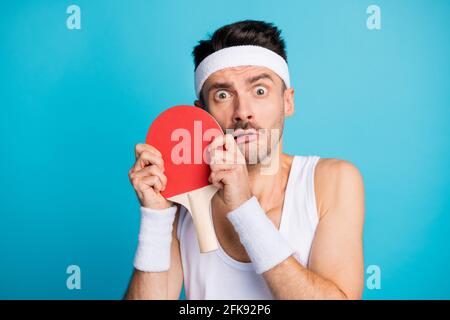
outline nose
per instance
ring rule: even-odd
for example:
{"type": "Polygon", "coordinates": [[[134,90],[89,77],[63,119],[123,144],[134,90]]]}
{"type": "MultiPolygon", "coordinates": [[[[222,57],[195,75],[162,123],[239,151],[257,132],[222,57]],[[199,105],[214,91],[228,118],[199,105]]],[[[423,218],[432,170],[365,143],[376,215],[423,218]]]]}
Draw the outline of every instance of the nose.
{"type": "Polygon", "coordinates": [[[245,101],[240,97],[236,102],[233,115],[233,123],[244,122],[246,122],[254,120],[254,115],[253,111],[251,107],[251,103],[249,101],[245,101]]]}

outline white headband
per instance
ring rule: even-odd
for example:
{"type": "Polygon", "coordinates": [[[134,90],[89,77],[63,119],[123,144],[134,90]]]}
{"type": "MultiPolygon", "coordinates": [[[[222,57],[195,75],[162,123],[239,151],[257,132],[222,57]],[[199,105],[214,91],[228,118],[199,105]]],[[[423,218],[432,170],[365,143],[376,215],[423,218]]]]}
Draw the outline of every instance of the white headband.
{"type": "Polygon", "coordinates": [[[204,83],[212,73],[226,68],[249,65],[254,66],[261,66],[270,69],[278,75],[284,82],[287,88],[290,88],[290,82],[288,66],[284,58],[273,51],[260,46],[247,45],[224,48],[213,53],[206,57],[198,66],[195,72],[195,91],[198,97],[200,96],[200,92],[204,83]]]}

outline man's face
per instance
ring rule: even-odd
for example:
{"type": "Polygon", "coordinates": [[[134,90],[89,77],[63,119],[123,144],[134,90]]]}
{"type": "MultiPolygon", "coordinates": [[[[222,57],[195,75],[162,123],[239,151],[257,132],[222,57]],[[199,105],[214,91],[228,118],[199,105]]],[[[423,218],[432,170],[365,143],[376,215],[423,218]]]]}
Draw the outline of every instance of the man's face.
{"type": "Polygon", "coordinates": [[[215,72],[208,78],[203,87],[202,92],[203,99],[209,112],[218,122],[224,132],[233,134],[238,145],[248,164],[254,164],[259,163],[269,156],[281,140],[284,122],[284,117],[292,114],[294,110],[293,97],[293,89],[285,89],[283,81],[279,76],[268,68],[255,66],[243,66],[230,68],[215,72]]]}

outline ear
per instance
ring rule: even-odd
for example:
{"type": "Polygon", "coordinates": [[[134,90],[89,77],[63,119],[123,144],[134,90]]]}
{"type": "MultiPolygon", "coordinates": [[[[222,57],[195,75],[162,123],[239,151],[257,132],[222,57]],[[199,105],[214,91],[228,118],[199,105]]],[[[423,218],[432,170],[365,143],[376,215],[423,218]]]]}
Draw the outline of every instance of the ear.
{"type": "Polygon", "coordinates": [[[284,112],[286,117],[292,116],[293,115],[295,110],[294,99],[294,88],[289,88],[284,91],[284,112]]]}
{"type": "Polygon", "coordinates": [[[201,103],[200,100],[195,100],[194,103],[194,105],[200,108],[204,108],[203,107],[201,103]]]}

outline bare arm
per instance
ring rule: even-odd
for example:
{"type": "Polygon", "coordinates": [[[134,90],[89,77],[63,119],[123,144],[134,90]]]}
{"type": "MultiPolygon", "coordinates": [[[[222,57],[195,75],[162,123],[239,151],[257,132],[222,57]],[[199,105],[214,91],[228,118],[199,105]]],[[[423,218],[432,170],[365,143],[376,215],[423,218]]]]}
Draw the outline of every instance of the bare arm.
{"type": "Polygon", "coordinates": [[[173,300],[178,299],[181,291],[183,280],[183,276],[180,253],[179,242],[176,235],[177,226],[179,218],[179,208],[175,219],[172,233],[171,256],[171,262],[170,269],[166,272],[143,272],[135,269],[128,288],[124,298],[128,300],[164,300],[168,299],[173,300]]]}
{"type": "Polygon", "coordinates": [[[362,243],[362,236],[364,216],[364,190],[362,177],[357,169],[349,162],[333,159],[321,159],[316,168],[315,181],[316,196],[320,220],[316,232],[311,251],[308,269],[303,266],[292,256],[265,273],[263,275],[272,293],[276,299],[360,299],[362,294],[364,278],[362,243]]]}

